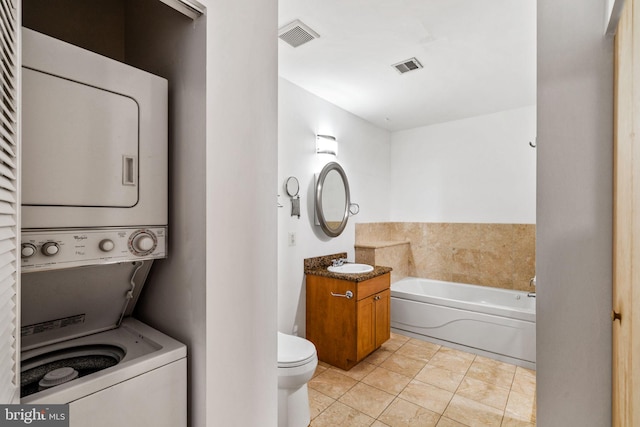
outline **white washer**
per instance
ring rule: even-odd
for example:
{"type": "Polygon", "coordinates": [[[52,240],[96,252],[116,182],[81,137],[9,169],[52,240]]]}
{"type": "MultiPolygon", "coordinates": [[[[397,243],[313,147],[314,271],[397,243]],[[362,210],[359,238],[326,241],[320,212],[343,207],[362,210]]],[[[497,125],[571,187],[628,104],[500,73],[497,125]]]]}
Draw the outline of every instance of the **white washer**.
{"type": "Polygon", "coordinates": [[[137,261],[115,264],[23,274],[22,281],[23,310],[22,315],[21,404],[69,404],[70,427],[165,427],[187,426],[187,377],[186,346],[130,316],[153,261],[137,261]],[[64,383],[67,373],[71,379],[64,383]],[[58,381],[62,384],[49,387],[58,381]],[[42,378],[48,373],[50,378],[42,378]]]}

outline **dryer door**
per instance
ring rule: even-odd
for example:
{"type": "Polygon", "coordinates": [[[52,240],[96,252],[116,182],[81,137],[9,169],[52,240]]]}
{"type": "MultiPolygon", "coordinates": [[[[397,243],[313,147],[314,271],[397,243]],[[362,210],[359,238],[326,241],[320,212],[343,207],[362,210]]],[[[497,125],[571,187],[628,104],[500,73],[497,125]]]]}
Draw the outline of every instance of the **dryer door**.
{"type": "Polygon", "coordinates": [[[131,97],[29,68],[23,67],[23,152],[23,186],[22,201],[24,205],[43,206],[131,207],[138,203],[139,110],[137,102],[131,97]]]}

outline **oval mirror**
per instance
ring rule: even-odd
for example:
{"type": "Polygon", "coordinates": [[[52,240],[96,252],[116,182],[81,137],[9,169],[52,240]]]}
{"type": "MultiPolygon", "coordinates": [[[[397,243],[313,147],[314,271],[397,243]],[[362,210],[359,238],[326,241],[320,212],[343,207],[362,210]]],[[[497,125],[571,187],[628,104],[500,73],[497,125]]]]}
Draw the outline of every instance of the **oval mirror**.
{"type": "Polygon", "coordinates": [[[340,235],[346,226],[349,215],[350,195],[349,186],[346,174],[340,165],[335,162],[331,162],[324,166],[317,179],[315,195],[316,213],[317,220],[324,233],[331,237],[336,237],[340,235]]]}

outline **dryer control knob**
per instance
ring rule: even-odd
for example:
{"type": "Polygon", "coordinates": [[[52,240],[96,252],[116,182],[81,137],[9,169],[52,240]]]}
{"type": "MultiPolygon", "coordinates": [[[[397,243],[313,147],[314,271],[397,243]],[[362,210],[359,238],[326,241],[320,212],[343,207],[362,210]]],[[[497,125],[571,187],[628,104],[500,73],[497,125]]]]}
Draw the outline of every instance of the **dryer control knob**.
{"type": "Polygon", "coordinates": [[[104,252],[109,252],[115,248],[115,246],[114,242],[110,239],[105,239],[99,242],[99,249],[104,252]]]}
{"type": "Polygon", "coordinates": [[[141,232],[136,235],[133,239],[132,245],[134,249],[138,252],[148,252],[154,248],[156,244],[156,239],[154,239],[152,235],[146,232],[141,232]]]}
{"type": "Polygon", "coordinates": [[[37,249],[36,249],[35,245],[28,243],[23,243],[21,246],[21,257],[24,258],[28,258],[32,256],[36,253],[37,249]]]}
{"type": "Polygon", "coordinates": [[[53,256],[57,254],[59,252],[60,248],[57,242],[47,242],[43,244],[41,249],[42,253],[46,256],[53,256]]]}

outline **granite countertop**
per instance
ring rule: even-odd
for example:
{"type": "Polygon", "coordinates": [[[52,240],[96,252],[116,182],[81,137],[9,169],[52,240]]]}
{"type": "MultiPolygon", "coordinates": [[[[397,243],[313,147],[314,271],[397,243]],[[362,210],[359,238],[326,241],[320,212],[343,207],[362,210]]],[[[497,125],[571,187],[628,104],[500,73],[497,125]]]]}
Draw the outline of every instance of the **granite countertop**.
{"type": "Polygon", "coordinates": [[[379,266],[375,266],[373,271],[365,273],[354,274],[350,273],[337,273],[328,271],[326,267],[330,266],[333,259],[346,258],[347,256],[346,252],[319,257],[306,259],[304,261],[304,273],[307,275],[313,275],[349,281],[359,282],[375,278],[392,271],[392,267],[379,266]]]}

